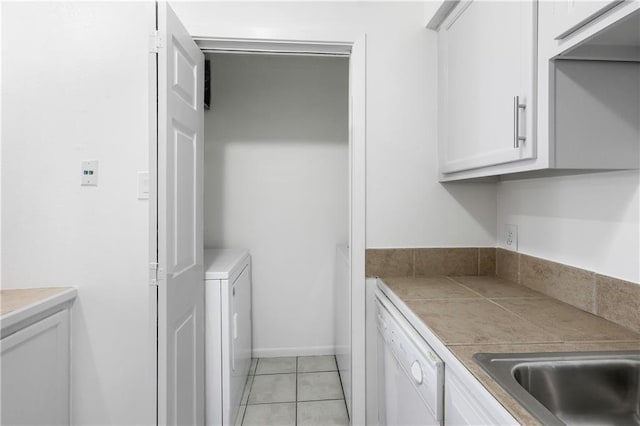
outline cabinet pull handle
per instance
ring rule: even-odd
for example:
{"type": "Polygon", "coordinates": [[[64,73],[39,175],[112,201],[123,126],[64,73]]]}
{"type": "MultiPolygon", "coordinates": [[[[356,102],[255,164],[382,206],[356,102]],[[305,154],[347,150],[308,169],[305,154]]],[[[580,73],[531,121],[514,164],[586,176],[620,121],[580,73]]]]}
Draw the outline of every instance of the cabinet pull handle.
{"type": "Polygon", "coordinates": [[[514,96],[514,148],[520,148],[520,142],[526,142],[526,136],[520,136],[520,110],[526,110],[526,104],[520,102],[520,96],[514,96]]]}

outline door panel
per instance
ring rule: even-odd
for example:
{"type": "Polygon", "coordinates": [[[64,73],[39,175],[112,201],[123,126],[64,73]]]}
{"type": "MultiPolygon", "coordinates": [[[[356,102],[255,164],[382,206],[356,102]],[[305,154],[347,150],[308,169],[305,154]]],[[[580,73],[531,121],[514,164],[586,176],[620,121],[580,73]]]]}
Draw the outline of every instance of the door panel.
{"type": "Polygon", "coordinates": [[[173,44],[174,56],[173,60],[175,65],[175,69],[172,89],[176,95],[184,101],[186,105],[197,111],[196,98],[197,100],[197,63],[190,59],[188,53],[184,51],[179,43],[173,44]]]}
{"type": "Polygon", "coordinates": [[[161,1],[158,5],[158,32],[163,44],[158,50],[158,294],[158,424],[204,424],[204,291],[203,258],[203,82],[204,57],[167,3],[161,1]]]}
{"type": "Polygon", "coordinates": [[[197,232],[196,219],[194,212],[194,206],[196,206],[196,179],[197,145],[196,136],[192,131],[189,135],[178,122],[173,122],[174,134],[173,140],[175,185],[174,192],[174,245],[173,249],[174,257],[174,277],[193,266],[197,263],[196,248],[197,232]]]}
{"type": "MultiPolygon", "coordinates": [[[[176,359],[174,365],[175,370],[174,373],[177,378],[183,377],[188,378],[192,378],[196,373],[196,357],[193,348],[196,347],[196,314],[194,309],[186,314],[186,316],[182,322],[176,329],[174,336],[176,351],[176,359]]],[[[176,382],[176,406],[182,408],[176,411],[176,423],[182,425],[196,425],[197,407],[195,406],[197,389],[196,390],[195,381],[189,379],[183,380],[178,379],[176,382]]]]}

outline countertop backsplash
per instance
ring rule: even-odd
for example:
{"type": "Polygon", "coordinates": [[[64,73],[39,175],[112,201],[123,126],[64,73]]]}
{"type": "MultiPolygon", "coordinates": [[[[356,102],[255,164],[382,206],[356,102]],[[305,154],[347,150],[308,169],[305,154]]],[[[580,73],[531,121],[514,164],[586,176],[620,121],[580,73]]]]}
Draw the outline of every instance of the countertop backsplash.
{"type": "Polygon", "coordinates": [[[601,275],[594,272],[519,253],[499,248],[466,247],[462,248],[412,248],[366,249],[366,273],[367,277],[384,276],[409,277],[432,276],[496,276],[526,287],[611,321],[640,333],[640,285],[611,277],[601,275]]]}

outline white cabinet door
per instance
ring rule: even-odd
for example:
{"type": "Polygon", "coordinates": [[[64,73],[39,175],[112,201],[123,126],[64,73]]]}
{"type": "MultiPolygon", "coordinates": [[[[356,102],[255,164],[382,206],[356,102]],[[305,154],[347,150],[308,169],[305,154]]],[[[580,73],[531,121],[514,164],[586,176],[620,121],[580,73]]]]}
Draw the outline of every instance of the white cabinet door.
{"type": "Polygon", "coordinates": [[[442,24],[439,31],[439,75],[440,103],[439,134],[441,172],[445,174],[507,163],[535,157],[535,99],[536,33],[537,1],[498,2],[467,1],[459,4],[442,24]],[[516,96],[522,107],[515,105],[516,96]]]}
{"type": "Polygon", "coordinates": [[[470,392],[468,384],[466,384],[452,372],[448,371],[445,375],[445,425],[459,426],[468,425],[513,425],[517,423],[510,414],[485,391],[482,395],[478,394],[475,395],[470,392]]]}
{"type": "Polygon", "coordinates": [[[622,3],[625,0],[600,0],[596,1],[584,0],[580,1],[572,0],[553,1],[553,37],[557,40],[561,40],[565,38],[575,31],[612,8],[622,3]]]}
{"type": "Polygon", "coordinates": [[[1,339],[1,363],[2,367],[1,382],[1,409],[0,425],[70,425],[70,394],[69,311],[65,309],[1,339]]]}
{"type": "Polygon", "coordinates": [[[158,52],[158,234],[158,424],[199,425],[204,424],[204,304],[203,237],[203,110],[204,56],[167,3],[158,1],[158,28],[163,45],[158,52]]]}

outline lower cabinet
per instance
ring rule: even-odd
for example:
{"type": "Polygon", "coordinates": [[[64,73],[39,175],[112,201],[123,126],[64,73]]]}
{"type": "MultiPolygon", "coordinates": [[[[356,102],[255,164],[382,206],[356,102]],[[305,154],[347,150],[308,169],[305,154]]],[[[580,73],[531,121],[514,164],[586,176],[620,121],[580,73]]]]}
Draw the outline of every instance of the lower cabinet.
{"type": "Polygon", "coordinates": [[[445,374],[445,395],[444,399],[445,411],[445,425],[494,425],[517,424],[511,415],[490,395],[471,390],[468,381],[467,383],[448,370],[445,374]]]}
{"type": "Polygon", "coordinates": [[[70,351],[69,328],[69,309],[64,309],[19,330],[0,340],[2,373],[1,384],[1,407],[0,424],[5,425],[70,425],[70,351]]]}

